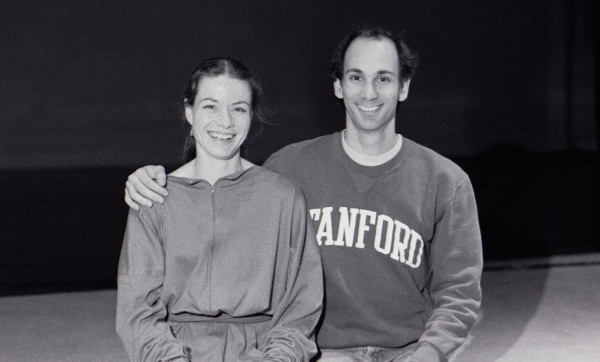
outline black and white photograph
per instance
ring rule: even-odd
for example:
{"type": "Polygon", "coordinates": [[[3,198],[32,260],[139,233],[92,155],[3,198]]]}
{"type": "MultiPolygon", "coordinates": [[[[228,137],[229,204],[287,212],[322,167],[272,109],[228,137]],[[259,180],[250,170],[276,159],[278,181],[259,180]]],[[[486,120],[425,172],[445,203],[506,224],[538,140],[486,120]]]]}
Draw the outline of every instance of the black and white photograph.
{"type": "Polygon", "coordinates": [[[0,362],[564,362],[596,362],[600,355],[600,126],[597,113],[599,4],[591,0],[424,1],[128,0],[3,0],[0,9],[0,362]]]}

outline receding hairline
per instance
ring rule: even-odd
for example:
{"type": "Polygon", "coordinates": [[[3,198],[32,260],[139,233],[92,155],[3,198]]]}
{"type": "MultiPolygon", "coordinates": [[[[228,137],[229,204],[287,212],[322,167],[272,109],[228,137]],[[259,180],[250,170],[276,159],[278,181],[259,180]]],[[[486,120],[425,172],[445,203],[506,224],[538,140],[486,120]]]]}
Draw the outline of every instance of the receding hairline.
{"type": "Polygon", "coordinates": [[[388,74],[396,76],[401,80],[401,68],[402,64],[400,58],[400,50],[392,39],[387,36],[379,34],[374,35],[361,35],[353,39],[348,45],[343,55],[343,60],[342,64],[341,75],[346,74],[350,72],[354,72],[363,73],[362,69],[354,68],[344,69],[346,66],[346,57],[350,49],[354,43],[358,40],[371,40],[380,42],[384,42],[386,39],[392,46],[395,51],[394,53],[396,57],[397,65],[396,71],[384,69],[377,71],[377,74],[388,74]]]}
{"type": "Polygon", "coordinates": [[[395,41],[387,36],[377,34],[379,35],[361,35],[355,38],[351,41],[346,48],[343,55],[343,60],[345,60],[347,54],[352,45],[359,40],[363,40],[379,42],[383,42],[387,41],[391,44],[396,52],[397,59],[400,63],[400,50],[397,46],[395,41]]]}

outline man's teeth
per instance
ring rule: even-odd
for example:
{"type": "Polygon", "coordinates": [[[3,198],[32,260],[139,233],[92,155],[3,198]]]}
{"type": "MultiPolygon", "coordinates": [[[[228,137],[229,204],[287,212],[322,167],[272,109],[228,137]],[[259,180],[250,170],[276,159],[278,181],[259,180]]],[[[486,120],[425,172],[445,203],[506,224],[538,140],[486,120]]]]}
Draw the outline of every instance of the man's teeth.
{"type": "Polygon", "coordinates": [[[380,106],[367,107],[359,105],[358,104],[358,108],[363,111],[369,112],[373,112],[377,110],[379,107],[380,106]]]}
{"type": "Polygon", "coordinates": [[[232,139],[234,135],[232,134],[223,134],[215,132],[208,132],[209,136],[210,136],[219,140],[227,140],[232,139]]]}

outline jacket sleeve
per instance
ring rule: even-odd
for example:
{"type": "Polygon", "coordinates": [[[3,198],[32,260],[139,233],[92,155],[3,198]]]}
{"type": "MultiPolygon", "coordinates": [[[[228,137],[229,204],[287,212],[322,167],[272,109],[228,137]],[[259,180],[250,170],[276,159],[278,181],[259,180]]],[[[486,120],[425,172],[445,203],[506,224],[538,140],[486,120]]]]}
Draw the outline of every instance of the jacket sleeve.
{"type": "Polygon", "coordinates": [[[160,298],[164,276],[164,251],[156,227],[146,209],[142,208],[139,212],[130,209],[119,264],[116,328],[131,361],[187,361],[185,346],[176,340],[166,322],[167,310],[160,298]]]}
{"type": "Polygon", "coordinates": [[[307,221],[308,214],[305,200],[301,190],[297,187],[292,212],[290,234],[290,251],[286,285],[284,294],[274,312],[271,322],[271,327],[266,339],[266,347],[264,353],[264,361],[308,361],[318,353],[315,342],[315,329],[321,314],[323,301],[323,277],[320,253],[311,223],[307,221]]]}
{"type": "Polygon", "coordinates": [[[481,238],[474,194],[470,181],[466,175],[454,189],[454,193],[441,208],[441,215],[437,220],[433,239],[431,245],[430,258],[431,272],[430,291],[433,304],[433,310],[425,325],[425,331],[419,340],[418,346],[411,361],[419,362],[432,361],[445,361],[448,355],[462,344],[476,320],[481,300],[480,282],[483,263],[481,238]]]}

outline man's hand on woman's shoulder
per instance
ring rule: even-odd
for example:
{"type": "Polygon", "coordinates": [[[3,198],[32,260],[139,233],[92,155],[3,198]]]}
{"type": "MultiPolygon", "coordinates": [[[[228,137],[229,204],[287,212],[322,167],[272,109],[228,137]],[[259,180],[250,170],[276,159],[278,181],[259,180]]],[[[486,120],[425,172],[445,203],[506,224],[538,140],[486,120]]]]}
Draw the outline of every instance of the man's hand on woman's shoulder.
{"type": "Polygon", "coordinates": [[[133,173],[129,175],[125,189],[125,201],[128,206],[135,210],[139,210],[140,205],[147,207],[152,207],[152,202],[157,202],[161,204],[164,202],[164,197],[168,196],[168,192],[164,187],[166,184],[166,173],[164,167],[159,165],[148,165],[138,169],[133,173]]]}

